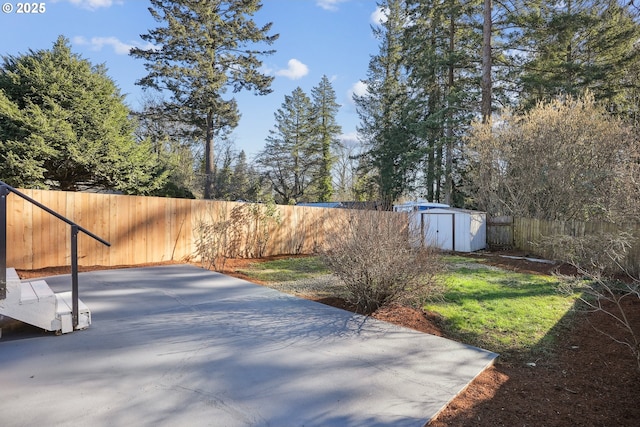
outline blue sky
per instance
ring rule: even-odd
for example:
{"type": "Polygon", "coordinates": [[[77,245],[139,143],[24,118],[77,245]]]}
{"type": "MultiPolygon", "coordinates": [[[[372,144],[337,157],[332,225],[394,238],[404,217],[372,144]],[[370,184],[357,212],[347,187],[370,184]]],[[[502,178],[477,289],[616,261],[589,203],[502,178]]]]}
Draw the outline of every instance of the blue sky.
{"type": "MultiPolygon", "coordinates": [[[[242,116],[239,126],[232,136],[238,149],[244,149],[250,157],[264,147],[264,141],[274,124],[274,113],[282,105],[285,95],[289,95],[298,86],[310,95],[312,87],[317,85],[323,75],[327,75],[331,81],[341,107],[337,119],[343,130],[343,140],[354,140],[358,118],[350,97],[353,91],[363,90],[359,79],[365,79],[370,56],[378,52],[378,42],[372,35],[371,26],[380,16],[374,0],[263,0],[263,9],[253,17],[258,25],[273,22],[273,33],[279,33],[280,37],[274,45],[276,54],[263,58],[264,70],[275,77],[271,95],[256,96],[248,92],[236,95],[242,116]]],[[[158,25],[148,13],[149,1],[143,0],[44,0],[44,13],[17,14],[18,1],[2,0],[4,13],[0,13],[0,55],[15,55],[25,53],[30,49],[50,49],[60,34],[71,40],[72,50],[95,64],[106,64],[109,76],[116,82],[131,108],[138,108],[143,98],[141,88],[135,85],[135,81],[146,75],[142,61],[128,56],[128,49],[133,46],[145,46],[139,35],[158,25]],[[14,6],[9,14],[4,9],[7,4],[14,6]]]]}

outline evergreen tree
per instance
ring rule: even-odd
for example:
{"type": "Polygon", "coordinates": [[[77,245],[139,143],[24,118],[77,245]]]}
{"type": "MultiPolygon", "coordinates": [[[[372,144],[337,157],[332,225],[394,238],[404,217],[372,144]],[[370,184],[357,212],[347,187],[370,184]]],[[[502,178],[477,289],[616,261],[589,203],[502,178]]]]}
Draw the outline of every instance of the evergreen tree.
{"type": "Polygon", "coordinates": [[[492,31],[493,29],[492,14],[493,9],[492,0],[484,0],[483,9],[483,23],[482,58],[482,67],[481,90],[482,95],[481,102],[481,114],[483,122],[486,123],[490,121],[492,110],[492,91],[493,87],[492,68],[493,61],[492,60],[492,31]]]}
{"type": "Polygon", "coordinates": [[[195,167],[197,163],[193,141],[190,135],[190,128],[187,128],[166,113],[159,99],[146,98],[142,110],[134,113],[138,121],[137,125],[136,134],[139,141],[148,140],[151,144],[153,152],[162,168],[168,175],[164,186],[150,193],[150,195],[183,198],[195,198],[195,193],[202,190],[196,180],[195,167]]]}
{"type": "Polygon", "coordinates": [[[299,86],[293,91],[291,95],[285,96],[285,101],[275,114],[276,123],[267,138],[265,148],[259,155],[257,161],[270,182],[275,193],[277,203],[288,204],[303,201],[309,201],[308,190],[314,183],[314,179],[317,175],[318,155],[319,151],[315,138],[316,132],[311,100],[299,86]]]}
{"type": "Polygon", "coordinates": [[[71,51],[68,40],[60,36],[50,50],[30,51],[25,55],[4,57],[0,73],[0,178],[15,186],[53,188],[72,191],[87,187],[118,190],[128,194],[148,194],[161,186],[166,176],[160,173],[157,158],[153,156],[149,141],[136,142],[133,123],[129,117],[129,112],[117,87],[107,75],[105,66],[94,66],[71,51]]]}
{"type": "Polygon", "coordinates": [[[375,175],[375,171],[373,171],[364,156],[358,156],[355,168],[353,187],[354,200],[361,202],[375,201],[379,195],[379,191],[377,175],[375,175]]]}
{"type": "Polygon", "coordinates": [[[332,168],[335,161],[332,151],[332,147],[337,147],[340,143],[338,138],[342,131],[336,120],[336,115],[340,107],[336,100],[336,96],[330,81],[325,74],[321,80],[318,86],[314,87],[311,92],[313,105],[313,113],[316,124],[316,136],[319,142],[322,151],[317,180],[317,200],[321,202],[326,202],[331,201],[333,193],[332,176],[332,168]]]}
{"type": "Polygon", "coordinates": [[[576,96],[589,90],[597,101],[607,104],[610,111],[621,113],[636,109],[628,95],[638,83],[628,79],[630,71],[639,62],[640,52],[636,44],[640,37],[640,27],[637,22],[637,12],[631,3],[622,3],[616,0],[599,1],[587,0],[571,0],[563,2],[540,0],[531,4],[521,16],[522,27],[520,43],[527,52],[521,59],[523,72],[519,75],[523,97],[523,104],[530,107],[542,100],[548,100],[559,95],[576,96]]]}
{"type": "Polygon", "coordinates": [[[404,12],[402,0],[387,0],[377,5],[387,12],[387,20],[379,27],[373,27],[374,34],[380,41],[380,52],[371,58],[366,80],[367,92],[364,96],[353,96],[360,119],[359,135],[366,147],[363,157],[369,169],[374,171],[378,188],[378,196],[383,206],[389,210],[397,198],[409,189],[420,158],[419,147],[410,130],[413,119],[405,107],[409,102],[407,82],[403,67],[402,54],[402,43],[403,29],[407,18],[404,12]]]}
{"type": "Polygon", "coordinates": [[[233,189],[232,190],[233,182],[233,170],[232,165],[234,158],[234,152],[229,144],[219,157],[219,166],[215,168],[215,174],[213,198],[223,200],[234,200],[233,189]]]}
{"type": "Polygon", "coordinates": [[[379,196],[387,205],[401,194],[411,194],[420,177],[424,182],[424,194],[428,199],[459,205],[469,200],[461,185],[470,162],[464,156],[465,135],[472,119],[482,117],[487,123],[495,106],[521,104],[528,107],[541,100],[558,95],[580,94],[588,90],[613,113],[636,120],[640,111],[640,77],[638,12],[631,3],[615,1],[571,0],[567,1],[545,0],[494,2],[490,0],[388,0],[378,4],[388,19],[373,32],[381,41],[379,54],[372,57],[367,77],[368,94],[355,98],[360,120],[359,134],[365,145],[359,172],[359,186],[370,189],[371,177],[375,178],[379,196]],[[422,160],[422,170],[417,169],[422,160]]]}
{"type": "Polygon", "coordinates": [[[473,115],[481,112],[481,91],[480,84],[482,71],[479,65],[482,61],[478,47],[482,45],[482,1],[448,0],[443,2],[431,0],[410,0],[408,4],[411,25],[406,27],[404,37],[404,60],[408,70],[408,81],[412,92],[411,101],[407,106],[413,119],[412,130],[425,149],[423,177],[426,189],[426,197],[430,200],[451,203],[456,198],[454,182],[458,180],[459,172],[455,166],[459,160],[463,134],[473,115]]]}
{"type": "Polygon", "coordinates": [[[236,163],[233,169],[233,175],[231,179],[231,200],[255,200],[255,195],[252,194],[253,190],[252,182],[252,174],[247,161],[247,155],[242,149],[236,159],[236,163]]]}
{"type": "Polygon", "coordinates": [[[261,95],[269,93],[273,78],[260,72],[261,63],[260,56],[271,54],[272,50],[257,50],[251,45],[259,44],[270,45],[277,39],[277,35],[269,35],[271,23],[259,27],[249,18],[263,6],[258,0],[199,1],[179,0],[151,0],[152,6],[149,10],[155,20],[166,24],[141,36],[143,40],[152,43],[155,47],[148,49],[133,48],[130,55],[146,60],[145,66],[149,74],[138,82],[142,86],[170,92],[172,96],[165,106],[171,114],[194,127],[200,139],[204,139],[205,152],[205,180],[204,197],[209,198],[213,195],[214,138],[223,136],[237,125],[240,118],[236,100],[224,96],[228,89],[238,92],[244,89],[252,90],[261,95]]]}

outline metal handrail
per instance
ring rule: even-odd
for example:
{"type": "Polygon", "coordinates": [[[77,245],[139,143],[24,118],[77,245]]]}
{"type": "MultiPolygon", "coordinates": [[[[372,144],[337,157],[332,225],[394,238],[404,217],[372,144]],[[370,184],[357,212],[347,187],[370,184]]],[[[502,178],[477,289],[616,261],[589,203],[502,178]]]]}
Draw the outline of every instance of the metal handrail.
{"type": "Polygon", "coordinates": [[[110,243],[81,226],[21,192],[0,180],[0,300],[6,299],[6,289],[7,281],[6,277],[7,261],[7,196],[11,193],[13,193],[71,226],[71,258],[72,292],[72,310],[73,328],[75,329],[78,325],[78,265],[77,236],[80,231],[97,241],[110,248],[110,243]]]}

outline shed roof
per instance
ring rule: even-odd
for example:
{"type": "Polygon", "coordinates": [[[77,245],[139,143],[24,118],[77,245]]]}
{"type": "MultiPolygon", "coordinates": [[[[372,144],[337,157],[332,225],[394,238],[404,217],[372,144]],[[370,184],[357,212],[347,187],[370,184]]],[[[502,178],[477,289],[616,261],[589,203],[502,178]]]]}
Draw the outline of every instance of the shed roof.
{"type": "Polygon", "coordinates": [[[436,213],[444,211],[457,213],[456,212],[462,213],[473,214],[486,214],[486,212],[482,211],[473,210],[460,208],[447,207],[445,208],[435,208],[425,211],[421,212],[424,213],[436,213]]]}

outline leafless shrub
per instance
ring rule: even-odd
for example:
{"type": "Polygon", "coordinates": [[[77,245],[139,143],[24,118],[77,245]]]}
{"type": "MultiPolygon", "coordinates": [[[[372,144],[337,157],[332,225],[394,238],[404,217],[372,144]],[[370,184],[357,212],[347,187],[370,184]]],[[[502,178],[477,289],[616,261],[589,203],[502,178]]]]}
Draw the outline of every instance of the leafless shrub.
{"type": "Polygon", "coordinates": [[[583,277],[565,281],[567,290],[574,293],[579,292],[579,298],[585,310],[602,312],[614,320],[621,327],[622,335],[604,331],[597,324],[592,324],[594,329],[605,336],[627,347],[633,355],[636,362],[636,369],[640,370],[640,332],[637,325],[631,322],[628,316],[628,307],[625,303],[630,299],[640,299],[640,280],[636,278],[624,281],[616,280],[610,277],[602,276],[592,271],[578,269],[583,277]]]}
{"type": "Polygon", "coordinates": [[[624,332],[623,337],[605,331],[593,324],[594,329],[613,340],[627,347],[635,357],[636,367],[640,371],[640,330],[629,319],[625,302],[630,299],[640,299],[640,279],[629,273],[620,278],[620,273],[624,271],[621,262],[625,257],[628,250],[631,246],[632,236],[624,233],[602,233],[585,237],[561,236],[546,239],[548,246],[561,247],[566,261],[575,266],[581,276],[565,280],[565,290],[572,293],[578,293],[583,307],[590,311],[599,311],[614,319],[624,332]]]}
{"type": "Polygon", "coordinates": [[[442,267],[435,249],[422,247],[411,242],[406,217],[389,212],[359,211],[353,213],[337,225],[327,240],[330,244],[324,247],[321,254],[328,268],[345,283],[347,290],[347,300],[354,305],[363,313],[372,313],[380,307],[393,302],[409,302],[420,303],[442,291],[435,279],[435,275],[442,267]]]}
{"type": "MultiPolygon", "coordinates": [[[[556,235],[542,238],[538,244],[542,252],[554,259],[560,259],[573,265],[582,270],[592,272],[600,276],[606,276],[618,274],[624,271],[623,262],[628,252],[632,247],[635,239],[632,234],[625,232],[598,232],[582,236],[556,235]]],[[[630,275],[636,272],[631,272],[630,275]]]]}
{"type": "Polygon", "coordinates": [[[212,204],[203,217],[198,219],[194,228],[196,252],[201,261],[203,268],[212,269],[219,271],[223,269],[227,258],[258,258],[264,256],[271,235],[272,227],[280,223],[279,212],[274,204],[263,204],[251,203],[235,204],[229,212],[227,203],[222,203],[215,209],[212,204]]]}

